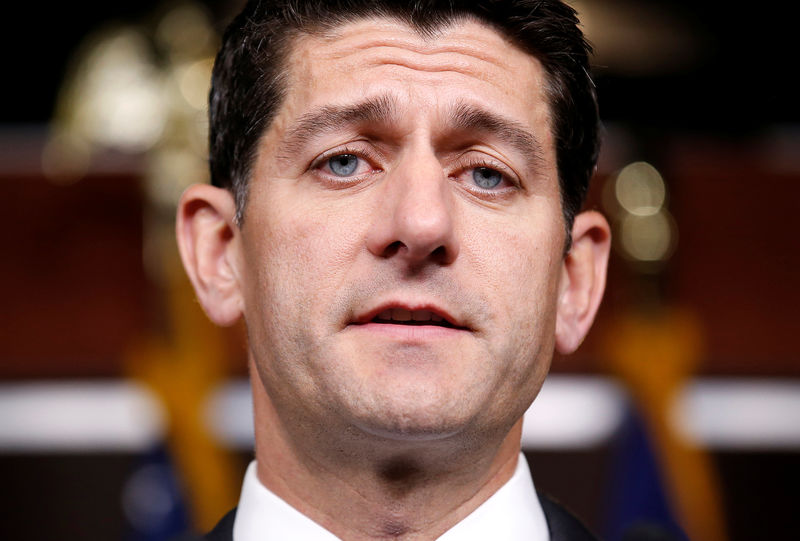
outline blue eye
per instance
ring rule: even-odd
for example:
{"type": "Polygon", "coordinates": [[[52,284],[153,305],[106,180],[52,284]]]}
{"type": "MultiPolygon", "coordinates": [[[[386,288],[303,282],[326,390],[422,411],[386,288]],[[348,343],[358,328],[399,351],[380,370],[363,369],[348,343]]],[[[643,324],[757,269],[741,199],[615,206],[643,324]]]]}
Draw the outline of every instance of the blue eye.
{"type": "Polygon", "coordinates": [[[330,169],[335,175],[342,177],[350,176],[356,171],[359,162],[359,158],[352,154],[342,154],[331,157],[328,161],[330,169]]]}
{"type": "Polygon", "coordinates": [[[497,187],[502,182],[503,178],[501,173],[493,169],[485,167],[476,167],[473,171],[472,176],[477,186],[484,189],[491,189],[497,187]]]}

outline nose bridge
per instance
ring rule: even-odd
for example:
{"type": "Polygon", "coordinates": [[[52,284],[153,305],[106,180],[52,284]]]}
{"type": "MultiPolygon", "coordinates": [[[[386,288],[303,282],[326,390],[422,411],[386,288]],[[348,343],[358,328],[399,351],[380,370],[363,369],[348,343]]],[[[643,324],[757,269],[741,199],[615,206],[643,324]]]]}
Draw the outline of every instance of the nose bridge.
{"type": "Polygon", "coordinates": [[[451,263],[457,254],[458,246],[454,228],[453,195],[440,163],[433,150],[424,144],[417,144],[402,155],[394,167],[388,174],[382,205],[384,212],[382,217],[383,225],[376,230],[379,236],[373,251],[382,255],[396,255],[407,259],[413,263],[432,258],[441,263],[451,263]]]}

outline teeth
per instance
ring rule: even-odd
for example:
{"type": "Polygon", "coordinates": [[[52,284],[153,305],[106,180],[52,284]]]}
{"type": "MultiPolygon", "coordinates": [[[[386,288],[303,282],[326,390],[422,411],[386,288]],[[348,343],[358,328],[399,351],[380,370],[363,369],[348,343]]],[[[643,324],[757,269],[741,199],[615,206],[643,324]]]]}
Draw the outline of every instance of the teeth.
{"type": "Polygon", "coordinates": [[[403,322],[410,321],[416,321],[420,322],[424,321],[443,322],[443,317],[425,310],[419,310],[411,311],[404,309],[396,308],[398,309],[388,309],[380,313],[376,318],[380,320],[391,321],[399,321],[403,322]]]}
{"type": "Polygon", "coordinates": [[[403,309],[392,309],[392,319],[396,321],[411,321],[411,312],[407,310],[403,309]]]}

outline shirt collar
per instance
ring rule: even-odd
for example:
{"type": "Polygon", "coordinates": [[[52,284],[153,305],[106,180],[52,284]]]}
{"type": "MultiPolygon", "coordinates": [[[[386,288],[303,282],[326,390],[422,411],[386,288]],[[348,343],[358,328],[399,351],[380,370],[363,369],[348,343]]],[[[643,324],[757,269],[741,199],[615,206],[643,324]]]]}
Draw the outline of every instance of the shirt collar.
{"type": "Polygon", "coordinates": [[[233,529],[233,541],[243,541],[286,540],[301,539],[305,541],[338,541],[336,536],[291,506],[264,486],[257,477],[255,459],[249,465],[246,471],[233,529]]]}
{"type": "Polygon", "coordinates": [[[483,541],[490,539],[497,541],[549,541],[549,532],[545,516],[538,498],[526,459],[520,452],[516,469],[511,478],[493,495],[466,517],[437,539],[441,541],[483,541]]]}
{"type": "MultiPolygon", "coordinates": [[[[516,469],[510,479],[488,499],[460,522],[439,537],[439,541],[484,541],[489,538],[498,541],[549,541],[548,527],[524,456],[521,452],[516,469]]],[[[233,530],[233,541],[253,541],[295,539],[311,541],[337,541],[336,536],[292,507],[265,487],[258,479],[256,472],[256,462],[252,461],[247,468],[233,530]]]]}

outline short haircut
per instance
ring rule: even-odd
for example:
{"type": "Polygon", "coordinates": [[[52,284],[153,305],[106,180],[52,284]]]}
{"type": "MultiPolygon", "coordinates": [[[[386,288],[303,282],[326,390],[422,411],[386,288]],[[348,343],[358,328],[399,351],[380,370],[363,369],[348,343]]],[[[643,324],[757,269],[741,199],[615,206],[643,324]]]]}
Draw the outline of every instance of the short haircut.
{"type": "Polygon", "coordinates": [[[582,34],[575,10],[560,0],[250,0],[226,30],[214,67],[209,103],[210,130],[209,137],[211,184],[231,189],[236,202],[237,220],[243,221],[247,199],[249,178],[258,150],[258,142],[269,127],[283,101],[288,73],[287,58],[295,37],[301,34],[318,34],[350,22],[369,17],[388,17],[404,22],[422,35],[429,36],[455,22],[473,18],[491,26],[520,48],[538,59],[546,72],[546,93],[555,143],[562,207],[569,240],[573,219],[583,204],[596,163],[599,149],[599,120],[595,88],[589,73],[590,46],[582,34]]]}

